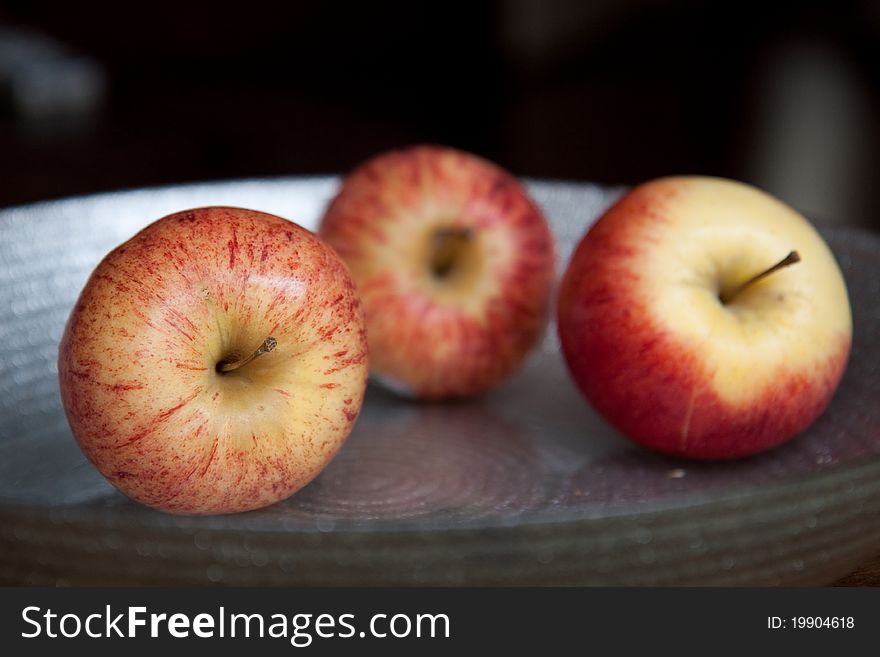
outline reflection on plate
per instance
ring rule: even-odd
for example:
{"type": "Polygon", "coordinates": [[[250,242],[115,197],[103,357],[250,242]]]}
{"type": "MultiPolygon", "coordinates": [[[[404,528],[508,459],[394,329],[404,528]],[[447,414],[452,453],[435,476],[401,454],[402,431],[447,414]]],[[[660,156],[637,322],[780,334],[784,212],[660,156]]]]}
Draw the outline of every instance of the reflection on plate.
{"type": "MultiPolygon", "coordinates": [[[[770,452],[729,464],[697,464],[673,460],[642,450],[617,435],[583,401],[567,376],[553,330],[516,376],[482,400],[446,404],[415,404],[371,386],[356,429],[339,455],[313,483],[292,498],[267,509],[241,515],[198,518],[168,516],[131,503],[104,481],[77,449],[61,410],[55,371],[57,343],[69,311],[88,274],[104,254],[147,223],[170,212],[200,205],[238,205],[275,213],[313,228],[338,182],[333,177],[240,182],[144,190],[51,202],[0,212],[0,417],[0,583],[309,584],[786,584],[826,582],[880,551],[880,348],[880,237],[846,229],[825,232],[848,281],[856,322],[851,366],[829,410],[803,436],[770,452]]],[[[560,270],[579,236],[619,192],[590,185],[532,182],[529,189],[545,209],[560,242],[560,270]]]]}

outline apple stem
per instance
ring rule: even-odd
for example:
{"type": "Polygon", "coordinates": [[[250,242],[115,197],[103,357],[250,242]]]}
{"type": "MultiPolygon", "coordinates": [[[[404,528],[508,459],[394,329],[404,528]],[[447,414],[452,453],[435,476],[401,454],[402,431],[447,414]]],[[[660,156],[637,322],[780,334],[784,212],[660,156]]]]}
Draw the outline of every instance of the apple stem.
{"type": "Polygon", "coordinates": [[[801,257],[797,251],[791,251],[785,258],[766,270],[757,274],[746,281],[733,290],[733,292],[726,294],[722,292],[719,296],[722,303],[728,304],[744,290],[757,282],[774,273],[784,268],[801,261],[801,257]]]}
{"type": "Polygon", "coordinates": [[[433,236],[433,251],[431,261],[431,269],[436,277],[442,278],[448,275],[452,269],[458,255],[463,246],[473,238],[473,231],[469,228],[458,228],[450,227],[437,230],[433,236]]]}
{"type": "Polygon", "coordinates": [[[229,372],[240,368],[246,365],[259,356],[263,354],[272,351],[277,345],[277,340],[273,337],[267,337],[258,349],[254,351],[251,355],[243,359],[239,359],[236,353],[229,357],[225,358],[217,364],[217,371],[221,373],[229,372]]]}

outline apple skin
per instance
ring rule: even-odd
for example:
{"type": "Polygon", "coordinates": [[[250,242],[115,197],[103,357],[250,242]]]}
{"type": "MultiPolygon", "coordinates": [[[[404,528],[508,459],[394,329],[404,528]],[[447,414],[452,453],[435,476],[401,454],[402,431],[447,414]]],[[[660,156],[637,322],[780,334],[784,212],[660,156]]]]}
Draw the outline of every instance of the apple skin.
{"type": "Polygon", "coordinates": [[[349,173],[322,220],[318,233],[336,249],[351,270],[366,311],[372,377],[403,396],[424,399],[463,398],[485,393],[513,373],[539,339],[548,323],[555,269],[553,236],[544,217],[515,177],[490,162],[458,150],[436,146],[417,146],[378,155],[349,173]],[[441,279],[431,269],[432,239],[442,230],[471,231],[469,240],[459,253],[451,275],[441,279]]]}
{"type": "Polygon", "coordinates": [[[353,427],[362,403],[368,368],[364,321],[353,283],[343,262],[317,236],[280,217],[243,209],[211,207],[177,213],[156,221],[105,257],[93,272],[71,314],[60,345],[58,366],[62,401],[74,436],[85,454],[115,487],[143,504],[175,514],[206,514],[238,512],[262,507],[284,499],[313,479],[336,453],[353,427]],[[277,339],[277,347],[234,372],[217,373],[216,364],[232,353],[250,355],[269,335],[277,339]]]}
{"type": "Polygon", "coordinates": [[[627,193],[596,222],[576,248],[562,282],[558,302],[558,330],[564,355],[572,376],[587,399],[617,429],[636,442],[666,454],[697,460],[728,460],[751,455],[788,440],[809,426],[827,407],[844,373],[851,345],[851,313],[844,280],[830,250],[807,220],[773,197],[742,183],[707,177],[668,177],[644,184],[627,193]],[[781,260],[796,249],[803,261],[772,273],[723,305],[719,297],[781,260]]]}

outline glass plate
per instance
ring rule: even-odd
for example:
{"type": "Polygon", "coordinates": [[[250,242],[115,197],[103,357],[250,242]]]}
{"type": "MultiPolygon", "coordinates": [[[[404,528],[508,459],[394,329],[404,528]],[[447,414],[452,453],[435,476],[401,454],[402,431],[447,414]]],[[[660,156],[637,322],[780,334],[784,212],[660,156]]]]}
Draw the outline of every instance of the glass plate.
{"type": "MultiPolygon", "coordinates": [[[[49,584],[490,584],[725,585],[820,584],[846,573],[880,548],[880,236],[843,228],[824,231],[847,279],[856,323],[853,352],[843,383],[827,412],[799,438],[768,453],[729,464],[697,464],[661,457],[633,445],[607,426],[579,395],[564,368],[553,327],[519,373],[482,400],[447,404],[411,404],[371,385],[359,423],[341,452],[315,482],[281,504],[251,513],[203,518],[169,516],[130,502],[107,483],[77,449],[61,409],[56,372],[57,344],[67,316],[88,275],[104,254],[151,221],[177,210],[206,205],[231,205],[269,211],[314,229],[339,180],[333,177],[228,182],[139,190],[54,201],[0,211],[0,554],[0,583],[49,584]]],[[[560,242],[558,268],[561,272],[577,239],[621,191],[588,184],[528,181],[530,191],[546,213],[560,242]]]]}

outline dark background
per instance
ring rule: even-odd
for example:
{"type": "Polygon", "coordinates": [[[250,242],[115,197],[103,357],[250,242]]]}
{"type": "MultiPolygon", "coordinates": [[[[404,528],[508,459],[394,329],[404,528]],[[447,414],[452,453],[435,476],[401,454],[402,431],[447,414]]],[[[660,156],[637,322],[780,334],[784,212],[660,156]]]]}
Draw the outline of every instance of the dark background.
{"type": "Polygon", "coordinates": [[[880,227],[880,156],[880,3],[866,0],[827,2],[713,2],[634,0],[512,0],[508,2],[415,2],[395,1],[204,5],[156,0],[143,7],[129,3],[53,3],[0,1],[0,207],[72,194],[168,183],[248,177],[343,172],[380,150],[420,142],[446,143],[491,158],[518,175],[629,184],[666,174],[693,173],[727,176],[757,184],[819,220],[880,227]]]}

